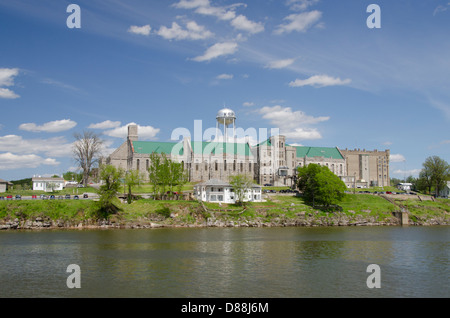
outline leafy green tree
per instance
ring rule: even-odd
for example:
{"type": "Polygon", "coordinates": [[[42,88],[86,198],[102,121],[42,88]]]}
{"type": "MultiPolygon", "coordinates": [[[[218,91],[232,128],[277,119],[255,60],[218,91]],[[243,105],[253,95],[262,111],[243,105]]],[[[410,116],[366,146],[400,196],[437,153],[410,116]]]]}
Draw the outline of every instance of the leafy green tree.
{"type": "Polygon", "coordinates": [[[310,165],[298,169],[298,188],[303,194],[305,201],[314,205],[323,205],[327,208],[341,201],[345,195],[346,187],[345,183],[340,178],[330,171],[328,167],[315,164],[308,164],[310,165]]]}
{"type": "Polygon", "coordinates": [[[69,172],[63,173],[63,176],[64,180],[71,181],[76,181],[78,183],[82,180],[83,176],[83,174],[81,173],[76,173],[71,171],[67,171],[69,172]]]}
{"type": "Polygon", "coordinates": [[[128,189],[127,199],[127,203],[130,204],[132,201],[132,188],[141,183],[143,179],[143,175],[137,170],[131,170],[126,173],[125,178],[125,183],[128,189]]]}
{"type": "Polygon", "coordinates": [[[446,182],[450,176],[450,165],[444,160],[437,156],[432,156],[427,158],[423,164],[423,168],[420,174],[420,178],[422,178],[422,182],[427,185],[427,187],[431,194],[431,187],[434,186],[436,198],[438,196],[439,190],[444,187],[446,182]]]}
{"type": "Polygon", "coordinates": [[[123,178],[124,173],[123,169],[110,165],[102,165],[100,168],[100,177],[103,182],[99,189],[98,193],[100,197],[98,204],[99,204],[98,215],[96,216],[107,217],[111,214],[115,214],[119,210],[118,205],[117,193],[119,192],[121,185],[121,178],[123,178]]]}
{"type": "Polygon", "coordinates": [[[163,153],[162,154],[152,153],[150,156],[150,163],[148,171],[149,173],[149,180],[152,185],[155,198],[160,197],[165,194],[167,189],[169,192],[169,197],[172,197],[174,188],[177,187],[180,193],[184,184],[188,181],[187,173],[184,169],[182,164],[175,162],[170,159],[163,153]]]}
{"type": "Polygon", "coordinates": [[[248,176],[244,174],[237,174],[239,175],[231,176],[229,178],[229,182],[232,187],[236,197],[236,202],[240,205],[246,204],[245,203],[244,199],[245,195],[245,192],[252,187],[253,183],[254,183],[252,179],[248,176]]]}

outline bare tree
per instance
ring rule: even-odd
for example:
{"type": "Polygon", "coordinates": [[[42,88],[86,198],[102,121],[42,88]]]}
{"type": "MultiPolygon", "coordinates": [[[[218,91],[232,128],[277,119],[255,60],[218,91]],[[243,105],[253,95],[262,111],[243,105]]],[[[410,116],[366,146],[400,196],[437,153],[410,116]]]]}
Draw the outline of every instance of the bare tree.
{"type": "Polygon", "coordinates": [[[94,165],[98,163],[102,148],[103,142],[97,134],[91,131],[83,131],[83,133],[74,133],[75,141],[73,147],[73,152],[74,158],[76,162],[83,171],[83,179],[82,181],[86,187],[87,185],[90,172],[94,165]]]}

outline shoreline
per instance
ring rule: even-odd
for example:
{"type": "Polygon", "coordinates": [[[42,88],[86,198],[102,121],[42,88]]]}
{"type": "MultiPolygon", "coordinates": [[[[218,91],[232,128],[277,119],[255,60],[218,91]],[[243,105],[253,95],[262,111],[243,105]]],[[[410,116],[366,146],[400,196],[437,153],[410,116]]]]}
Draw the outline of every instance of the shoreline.
{"type": "Polygon", "coordinates": [[[402,224],[401,219],[394,216],[384,220],[376,220],[376,217],[369,216],[365,217],[358,215],[353,219],[347,215],[338,213],[334,213],[330,216],[308,216],[292,218],[282,217],[267,221],[257,217],[252,219],[241,218],[237,219],[232,219],[220,216],[213,216],[205,220],[200,220],[193,222],[187,222],[171,217],[163,221],[158,221],[146,218],[142,218],[135,220],[54,220],[44,217],[36,217],[30,220],[0,220],[0,231],[4,231],[27,230],[31,231],[40,230],[78,230],[123,229],[146,229],[169,228],[236,228],[291,227],[339,227],[366,226],[370,227],[389,226],[449,226],[450,222],[449,218],[439,217],[413,221],[410,217],[408,224],[402,224]]]}

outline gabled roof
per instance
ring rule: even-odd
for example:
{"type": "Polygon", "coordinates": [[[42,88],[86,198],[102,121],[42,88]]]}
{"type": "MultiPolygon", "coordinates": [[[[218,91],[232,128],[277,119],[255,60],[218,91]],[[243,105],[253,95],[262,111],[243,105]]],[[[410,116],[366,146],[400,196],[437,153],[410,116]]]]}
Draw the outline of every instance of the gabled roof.
{"type": "Polygon", "coordinates": [[[0,183],[5,183],[9,185],[12,185],[12,183],[8,181],[1,179],[0,178],[0,183]]]}

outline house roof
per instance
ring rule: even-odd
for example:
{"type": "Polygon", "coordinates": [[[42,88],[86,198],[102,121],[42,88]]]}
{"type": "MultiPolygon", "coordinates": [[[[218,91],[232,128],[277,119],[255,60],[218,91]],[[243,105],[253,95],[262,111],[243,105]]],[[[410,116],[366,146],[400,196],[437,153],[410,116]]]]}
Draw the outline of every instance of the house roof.
{"type": "Polygon", "coordinates": [[[60,181],[64,182],[65,181],[64,178],[57,178],[47,177],[49,178],[43,177],[34,177],[33,176],[32,181],[60,181]]]}
{"type": "Polygon", "coordinates": [[[8,181],[1,179],[0,178],[0,183],[5,183],[9,185],[12,185],[12,183],[8,181]]]}
{"type": "MultiPolygon", "coordinates": [[[[196,187],[201,186],[225,186],[229,187],[233,186],[229,183],[219,179],[211,179],[207,181],[196,185],[195,185],[196,187]]],[[[257,184],[252,184],[252,188],[261,188],[261,186],[257,184]]]]}

